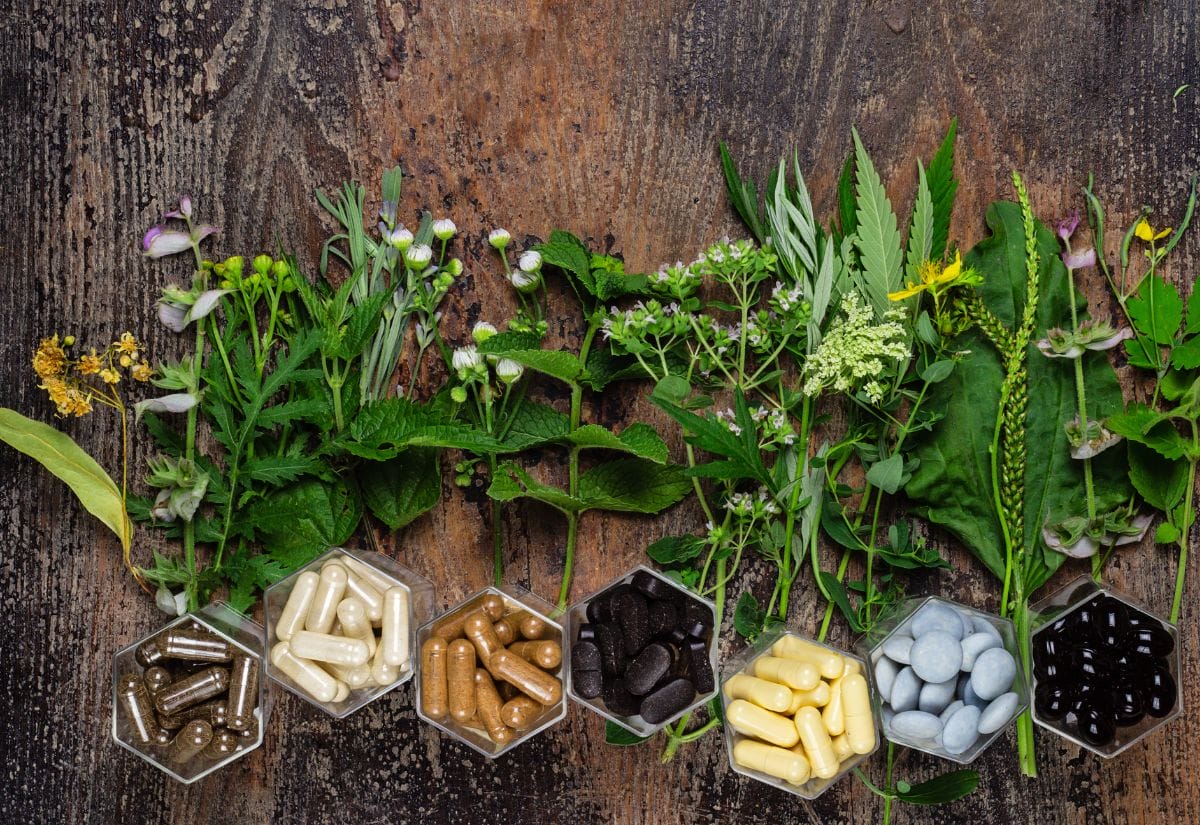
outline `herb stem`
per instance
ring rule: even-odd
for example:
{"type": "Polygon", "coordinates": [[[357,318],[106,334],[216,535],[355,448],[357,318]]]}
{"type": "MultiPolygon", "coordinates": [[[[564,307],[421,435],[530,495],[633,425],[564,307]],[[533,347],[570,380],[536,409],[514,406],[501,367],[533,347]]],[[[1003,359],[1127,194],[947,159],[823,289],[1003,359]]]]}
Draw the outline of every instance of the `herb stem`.
{"type": "MultiPolygon", "coordinates": [[[[1194,507],[1193,503],[1197,470],[1197,462],[1193,460],[1189,463],[1188,480],[1184,502],[1185,509],[1183,523],[1179,525],[1177,573],[1170,617],[1171,623],[1177,624],[1181,608],[1188,557],[1188,543],[1194,519],[1194,507]]],[[[1200,444],[1200,434],[1195,418],[1191,422],[1193,446],[1193,455],[1200,444]]]]}

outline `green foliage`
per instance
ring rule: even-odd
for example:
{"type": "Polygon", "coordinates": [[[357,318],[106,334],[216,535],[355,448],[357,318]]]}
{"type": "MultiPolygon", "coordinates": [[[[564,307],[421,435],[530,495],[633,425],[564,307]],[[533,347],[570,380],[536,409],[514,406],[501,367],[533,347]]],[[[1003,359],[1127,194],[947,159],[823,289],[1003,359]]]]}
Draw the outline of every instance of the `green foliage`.
{"type": "Polygon", "coordinates": [[[441,470],[438,449],[429,447],[414,447],[403,451],[393,458],[384,461],[364,463],[358,468],[356,475],[364,503],[371,513],[393,531],[403,528],[436,505],[441,495],[441,470]]]}
{"type": "Polygon", "coordinates": [[[901,286],[902,262],[902,245],[896,217],[878,174],[857,132],[852,131],[855,149],[856,203],[857,228],[855,234],[861,268],[860,287],[880,318],[890,307],[888,293],[895,291],[901,286]]]}
{"type": "Polygon", "coordinates": [[[934,260],[942,260],[946,254],[950,223],[958,182],[954,175],[954,149],[957,133],[957,119],[952,119],[946,135],[938,151],[929,165],[928,175],[933,211],[933,230],[931,236],[930,258],[934,260]]]}
{"type": "Polygon", "coordinates": [[[761,633],[767,618],[767,614],[753,594],[748,591],[741,594],[735,607],[733,623],[735,631],[750,643],[754,642],[761,633]]]}
{"type": "Polygon", "coordinates": [[[897,796],[900,800],[909,804],[926,806],[946,803],[958,800],[972,793],[978,785],[980,777],[977,771],[964,769],[947,773],[914,785],[903,783],[906,787],[901,787],[901,783],[897,783],[897,796]]]}

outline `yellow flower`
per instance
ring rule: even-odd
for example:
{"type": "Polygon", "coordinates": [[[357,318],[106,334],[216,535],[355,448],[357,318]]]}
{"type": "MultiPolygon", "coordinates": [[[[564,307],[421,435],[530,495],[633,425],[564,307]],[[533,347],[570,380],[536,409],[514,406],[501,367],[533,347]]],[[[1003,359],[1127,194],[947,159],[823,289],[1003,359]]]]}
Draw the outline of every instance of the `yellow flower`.
{"type": "Polygon", "coordinates": [[[141,348],[139,344],[129,331],[122,333],[118,341],[114,342],[113,346],[117,353],[130,356],[135,356],[141,348]]]}
{"type": "Polygon", "coordinates": [[[59,412],[64,415],[71,414],[77,417],[81,417],[88,414],[93,410],[88,396],[76,389],[68,389],[65,404],[59,407],[59,412]]]}
{"type": "Polygon", "coordinates": [[[126,355],[122,355],[119,360],[120,366],[124,368],[129,368],[133,364],[133,360],[130,356],[126,355]]]}
{"type": "Polygon", "coordinates": [[[927,261],[922,264],[919,271],[919,282],[908,282],[905,289],[887,294],[890,301],[900,301],[936,286],[952,283],[962,277],[962,267],[961,254],[956,253],[955,260],[943,269],[934,261],[927,261]]]}
{"type": "Polygon", "coordinates": [[[77,368],[78,372],[82,375],[90,375],[99,373],[103,366],[103,362],[101,358],[97,356],[94,347],[90,353],[80,357],[77,368]]]}
{"type": "Polygon", "coordinates": [[[99,373],[99,377],[106,383],[114,385],[120,382],[120,375],[117,370],[110,368],[104,368],[99,373]]]}
{"type": "Polygon", "coordinates": [[[48,378],[62,375],[66,367],[66,354],[59,342],[57,334],[52,337],[41,340],[32,361],[34,371],[40,378],[48,378]]]}
{"type": "Polygon", "coordinates": [[[1143,241],[1149,243],[1165,237],[1171,233],[1172,229],[1168,227],[1156,232],[1151,226],[1145,218],[1142,218],[1136,226],[1134,231],[1137,237],[1143,241]]]}
{"type": "Polygon", "coordinates": [[[58,408],[60,412],[64,411],[69,389],[66,383],[59,377],[50,376],[45,378],[44,382],[37,386],[41,389],[46,390],[50,399],[58,408]]]}
{"type": "Polygon", "coordinates": [[[131,371],[131,376],[136,380],[142,382],[149,381],[153,374],[153,370],[147,363],[139,363],[134,366],[131,371]]]}

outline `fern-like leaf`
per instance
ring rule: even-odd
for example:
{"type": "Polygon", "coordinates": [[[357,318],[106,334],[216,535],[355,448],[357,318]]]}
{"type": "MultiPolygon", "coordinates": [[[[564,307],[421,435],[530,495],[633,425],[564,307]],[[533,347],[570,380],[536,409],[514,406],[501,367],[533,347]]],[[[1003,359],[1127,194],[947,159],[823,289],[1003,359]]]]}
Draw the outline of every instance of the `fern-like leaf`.
{"type": "Polygon", "coordinates": [[[930,257],[935,260],[944,259],[948,240],[951,215],[958,184],[953,172],[954,156],[954,146],[957,130],[957,121],[953,118],[941,146],[929,165],[928,179],[933,208],[933,227],[930,257]]]}
{"type": "Polygon", "coordinates": [[[921,265],[931,257],[934,224],[932,199],[924,166],[918,162],[918,170],[919,174],[918,187],[908,234],[906,269],[907,278],[911,281],[918,281],[921,265]]]}

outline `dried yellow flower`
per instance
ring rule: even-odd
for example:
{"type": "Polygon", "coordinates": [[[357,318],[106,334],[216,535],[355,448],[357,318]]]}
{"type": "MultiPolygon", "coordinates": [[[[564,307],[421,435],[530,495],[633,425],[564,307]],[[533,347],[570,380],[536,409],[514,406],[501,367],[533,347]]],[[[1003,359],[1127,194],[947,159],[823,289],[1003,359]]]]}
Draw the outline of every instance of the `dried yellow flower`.
{"type": "Polygon", "coordinates": [[[106,368],[99,371],[99,376],[106,384],[115,385],[120,382],[120,375],[117,370],[110,368],[106,368]]]}
{"type": "Polygon", "coordinates": [[[84,375],[89,375],[98,374],[103,367],[103,362],[101,358],[97,356],[94,347],[90,353],[80,357],[77,367],[79,374],[84,375]]]}
{"type": "Polygon", "coordinates": [[[89,397],[78,390],[74,389],[67,389],[67,397],[63,405],[59,407],[59,412],[64,415],[71,414],[77,417],[81,417],[91,412],[92,408],[89,397]]]}
{"type": "Polygon", "coordinates": [[[121,367],[125,368],[129,368],[133,364],[133,360],[130,356],[126,355],[122,355],[119,359],[119,363],[121,367]]]}
{"type": "Polygon", "coordinates": [[[39,377],[46,378],[63,375],[66,367],[66,354],[59,342],[57,334],[49,338],[42,339],[34,355],[32,363],[34,370],[39,377]]]}
{"type": "Polygon", "coordinates": [[[131,376],[136,380],[142,382],[149,381],[153,374],[153,370],[147,363],[138,363],[131,369],[131,376]]]}
{"type": "Polygon", "coordinates": [[[141,347],[130,332],[124,332],[117,341],[113,343],[114,350],[118,353],[129,356],[136,356],[141,347]]]}

